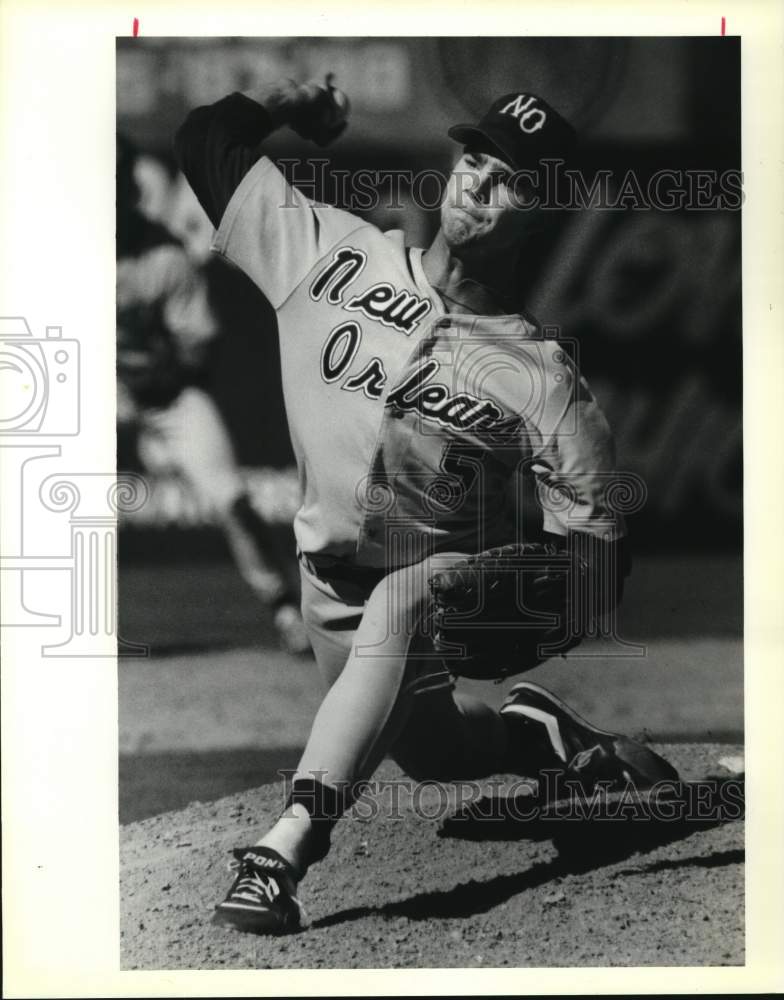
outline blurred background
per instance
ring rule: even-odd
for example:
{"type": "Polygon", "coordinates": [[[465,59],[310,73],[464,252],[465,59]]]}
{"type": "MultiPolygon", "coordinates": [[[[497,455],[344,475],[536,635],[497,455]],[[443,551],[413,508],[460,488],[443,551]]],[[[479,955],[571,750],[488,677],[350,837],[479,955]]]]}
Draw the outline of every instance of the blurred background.
{"type": "MultiPolygon", "coordinates": [[[[284,128],[264,148],[275,159],[329,158],[329,171],[450,169],[458,150],[445,134],[449,124],[476,119],[494,98],[513,89],[536,91],[577,125],[584,171],[611,170],[616,183],[631,169],[643,183],[656,170],[740,170],[740,47],[738,38],[308,38],[260,39],[117,39],[117,122],[142,153],[136,167],[143,211],[176,234],[205,280],[220,332],[211,350],[208,389],[226,423],[255,508],[270,521],[290,520],[298,500],[280,388],[274,314],[246,277],[208,257],[212,229],[173,163],[172,135],[190,109],[274,78],[317,79],[329,71],[353,101],[350,128],[333,147],[316,151],[284,128]]],[[[738,738],[742,731],[742,380],[740,212],[724,210],[574,212],[530,267],[529,312],[578,343],[580,365],[615,430],[619,469],[636,472],[649,486],[646,507],[630,520],[638,559],[621,616],[620,634],[646,651],[593,644],[587,654],[541,668],[541,678],[602,724],[672,738],[738,738]]],[[[315,665],[278,651],[269,621],[234,569],[223,537],[175,476],[154,478],[149,503],[120,524],[120,631],[124,640],[149,645],[150,658],[120,660],[121,821],[271,779],[277,766],[294,764],[321,693],[315,665]]],[[[437,226],[437,210],[420,210],[404,187],[398,207],[383,206],[367,214],[382,228],[403,228],[411,245],[426,246],[437,226]]],[[[133,434],[124,428],[118,439],[118,468],[139,469],[133,434]]],[[[316,192],[340,203],[340,191],[316,192]]]]}

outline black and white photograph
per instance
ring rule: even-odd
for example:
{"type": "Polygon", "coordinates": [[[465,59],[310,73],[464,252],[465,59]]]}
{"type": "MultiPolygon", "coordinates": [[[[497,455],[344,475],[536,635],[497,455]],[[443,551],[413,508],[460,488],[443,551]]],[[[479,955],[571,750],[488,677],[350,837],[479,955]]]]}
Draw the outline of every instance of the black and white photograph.
{"type": "Polygon", "coordinates": [[[777,792],[782,735],[781,410],[783,9],[772,0],[579,3],[389,4],[139,3],[0,2],[0,576],[3,997],[503,996],[777,992],[782,984],[784,798],[777,792]]]}
{"type": "Polygon", "coordinates": [[[326,37],[117,39],[117,475],[144,487],[119,520],[119,793],[122,968],[131,969],[493,968],[744,965],[744,797],[741,38],[712,37],[326,37]]]}

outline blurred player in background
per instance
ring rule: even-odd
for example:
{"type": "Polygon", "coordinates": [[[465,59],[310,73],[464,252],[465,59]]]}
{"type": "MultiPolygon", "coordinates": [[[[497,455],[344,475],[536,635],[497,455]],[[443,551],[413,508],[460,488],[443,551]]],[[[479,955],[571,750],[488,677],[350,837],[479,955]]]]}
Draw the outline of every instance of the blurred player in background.
{"type": "MultiPolygon", "coordinates": [[[[196,501],[201,516],[221,526],[240,573],[259,598],[271,611],[283,647],[293,653],[306,653],[310,648],[299,609],[299,580],[292,527],[267,524],[255,510],[242,477],[225,424],[214,401],[203,388],[208,347],[219,331],[208,302],[206,282],[179,240],[168,229],[139,211],[140,191],[135,172],[136,150],[123,135],[117,138],[117,424],[136,429],[138,455],[146,471],[153,475],[175,474],[196,501]]],[[[198,226],[187,223],[194,216],[184,205],[181,214],[198,247],[198,226]]]]}

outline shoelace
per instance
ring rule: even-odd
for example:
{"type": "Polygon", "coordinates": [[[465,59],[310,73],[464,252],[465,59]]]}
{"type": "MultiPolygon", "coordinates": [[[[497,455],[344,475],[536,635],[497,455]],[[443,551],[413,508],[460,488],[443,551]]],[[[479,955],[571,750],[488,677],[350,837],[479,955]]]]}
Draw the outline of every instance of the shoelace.
{"type": "MultiPolygon", "coordinates": [[[[232,891],[232,895],[249,895],[254,902],[263,902],[272,903],[281,891],[276,878],[271,876],[262,876],[250,862],[234,858],[228,862],[227,867],[230,872],[239,872],[239,879],[232,891]]],[[[290,892],[290,898],[299,910],[300,920],[303,925],[307,920],[307,914],[303,905],[295,894],[290,892]]]]}
{"type": "Polygon", "coordinates": [[[232,891],[232,896],[241,896],[254,902],[272,903],[280,895],[281,890],[277,880],[274,876],[262,874],[250,863],[236,861],[235,865],[239,872],[239,878],[232,891]]]}

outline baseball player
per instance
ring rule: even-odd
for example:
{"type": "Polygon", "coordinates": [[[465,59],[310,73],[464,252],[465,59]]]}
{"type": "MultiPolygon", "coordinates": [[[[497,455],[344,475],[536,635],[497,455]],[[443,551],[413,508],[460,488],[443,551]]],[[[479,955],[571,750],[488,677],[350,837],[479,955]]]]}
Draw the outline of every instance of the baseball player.
{"type": "Polygon", "coordinates": [[[328,79],[324,85],[283,81],[261,92],[234,94],[191,113],[175,137],[179,164],[217,230],[212,250],[247,273],[277,310],[285,401],[304,496],[294,524],[301,564],[303,617],[328,691],[314,722],[284,813],[254,846],[235,850],[237,874],[215,918],[255,933],[283,933],[302,926],[296,888],[310,866],[328,853],[332,828],[385,754],[416,780],[472,779],[500,772],[533,775],[557,766],[590,788],[598,778],[647,784],[676,775],[666,762],[638,743],[594,728],[543,688],[522,681],[512,688],[500,712],[455,690],[454,674],[496,677],[520,672],[577,644],[594,618],[617,604],[628,567],[624,522],[607,500],[614,467],[611,433],[589,389],[558,340],[548,340],[519,300],[521,277],[549,215],[531,204],[531,172],[545,156],[569,157],[574,131],[555,110],[535,94],[516,92],[498,98],[479,123],[449,129],[464,150],[446,185],[439,232],[427,250],[408,248],[401,232],[383,232],[348,212],[311,201],[289,184],[259,146],[274,129],[285,126],[324,146],[346,128],[348,100],[328,79]],[[529,535],[521,530],[532,487],[541,521],[529,535]]]}
{"type": "Polygon", "coordinates": [[[271,608],[282,645],[292,653],[305,653],[310,648],[301,618],[299,584],[291,528],[267,525],[254,509],[241,477],[229,436],[217,407],[202,386],[206,348],[218,331],[208,303],[206,285],[179,242],[162,226],[149,220],[137,208],[138,190],[134,176],[135,149],[124,136],[117,137],[117,338],[118,422],[138,431],[137,449],[144,467],[151,473],[173,473],[179,476],[197,503],[201,515],[215,520],[222,528],[240,572],[262,602],[271,608]]]}

